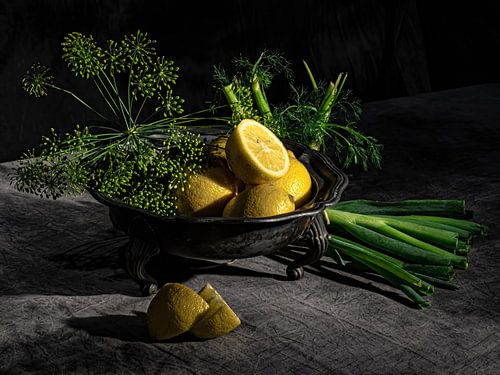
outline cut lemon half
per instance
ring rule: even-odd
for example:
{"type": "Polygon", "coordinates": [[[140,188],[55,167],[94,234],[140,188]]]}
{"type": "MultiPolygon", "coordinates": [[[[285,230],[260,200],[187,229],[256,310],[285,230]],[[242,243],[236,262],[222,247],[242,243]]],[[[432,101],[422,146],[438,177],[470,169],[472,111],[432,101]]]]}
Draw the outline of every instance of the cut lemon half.
{"type": "Polygon", "coordinates": [[[230,135],[225,148],[228,164],[235,175],[247,184],[260,184],[272,182],[284,176],[288,171],[290,167],[290,163],[289,156],[286,149],[280,139],[269,129],[256,121],[249,119],[245,119],[238,124],[230,135]]]}

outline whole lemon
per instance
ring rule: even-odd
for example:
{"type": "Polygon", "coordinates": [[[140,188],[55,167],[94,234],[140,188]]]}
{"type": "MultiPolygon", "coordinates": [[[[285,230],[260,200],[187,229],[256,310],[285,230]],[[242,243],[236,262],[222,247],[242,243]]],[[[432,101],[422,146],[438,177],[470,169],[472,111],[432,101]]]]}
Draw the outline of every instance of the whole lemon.
{"type": "Polygon", "coordinates": [[[188,331],[201,316],[205,312],[209,309],[209,305],[203,298],[190,288],[180,283],[167,283],[160,289],[151,301],[148,307],[146,317],[148,329],[151,337],[155,340],[163,340],[168,339],[188,331]]]}
{"type": "Polygon", "coordinates": [[[285,190],[272,184],[263,184],[259,185],[248,185],[244,191],[230,200],[224,209],[223,216],[228,217],[267,217],[281,214],[293,211],[295,208],[294,199],[285,190]]]}
{"type": "Polygon", "coordinates": [[[286,191],[286,192],[294,197],[295,205],[297,208],[303,205],[311,198],[312,192],[312,184],[311,177],[307,169],[300,161],[295,158],[290,158],[290,168],[287,174],[276,181],[272,182],[273,185],[280,187],[286,191]]]}
{"type": "Polygon", "coordinates": [[[238,190],[238,182],[227,166],[219,163],[191,176],[188,181],[189,185],[184,190],[178,189],[176,193],[177,213],[181,215],[192,216],[221,216],[223,209],[230,199],[235,195],[238,190]]]}
{"type": "Polygon", "coordinates": [[[225,149],[228,138],[225,134],[214,139],[209,145],[209,153],[214,157],[219,158],[226,159],[226,154],[225,149]]]}

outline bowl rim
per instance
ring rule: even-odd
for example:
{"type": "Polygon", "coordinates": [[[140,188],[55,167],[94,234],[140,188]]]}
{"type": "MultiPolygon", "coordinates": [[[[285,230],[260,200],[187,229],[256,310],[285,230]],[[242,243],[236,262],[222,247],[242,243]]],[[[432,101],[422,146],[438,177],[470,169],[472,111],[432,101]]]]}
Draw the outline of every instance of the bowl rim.
{"type": "Polygon", "coordinates": [[[274,223],[288,221],[308,216],[314,216],[322,212],[325,208],[333,206],[339,201],[342,194],[349,182],[348,177],[340,168],[336,166],[330,158],[322,152],[314,150],[300,143],[286,139],[281,139],[284,143],[289,144],[304,151],[311,153],[325,164],[335,173],[337,180],[335,184],[329,188],[332,191],[329,199],[312,203],[312,207],[303,208],[299,208],[291,212],[273,216],[260,218],[224,217],[194,217],[182,215],[172,216],[164,216],[156,214],[141,208],[129,205],[115,198],[106,196],[98,191],[91,189],[87,189],[90,194],[99,202],[111,208],[120,208],[134,211],[141,214],[163,222],[194,223],[219,223],[223,224],[262,223],[274,223]]]}

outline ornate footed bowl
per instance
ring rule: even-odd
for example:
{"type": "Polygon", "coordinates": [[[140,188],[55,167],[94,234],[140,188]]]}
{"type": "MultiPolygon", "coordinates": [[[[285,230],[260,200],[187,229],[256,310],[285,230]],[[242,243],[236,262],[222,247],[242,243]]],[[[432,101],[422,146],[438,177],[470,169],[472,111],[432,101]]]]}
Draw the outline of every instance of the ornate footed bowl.
{"type": "MultiPolygon", "coordinates": [[[[147,263],[157,255],[166,254],[184,258],[209,261],[230,261],[236,259],[267,255],[286,249],[289,245],[301,243],[307,246],[306,252],[299,258],[288,265],[286,271],[289,280],[299,280],[304,274],[303,266],[314,263],[324,255],[328,245],[328,236],[323,212],[325,208],[335,205],[348,184],[348,177],[324,154],[310,149],[298,143],[284,140],[284,143],[308,169],[313,181],[313,193],[310,201],[293,212],[266,218],[186,217],[182,216],[168,217],[158,216],[144,210],[127,205],[116,199],[107,197],[95,191],[89,191],[97,201],[109,207],[110,218],[115,228],[122,231],[130,237],[124,249],[125,266],[130,276],[138,282],[144,295],[154,294],[158,288],[157,281],[146,270],[147,263]]],[[[204,140],[209,141],[216,137],[207,135],[204,140]]]]}

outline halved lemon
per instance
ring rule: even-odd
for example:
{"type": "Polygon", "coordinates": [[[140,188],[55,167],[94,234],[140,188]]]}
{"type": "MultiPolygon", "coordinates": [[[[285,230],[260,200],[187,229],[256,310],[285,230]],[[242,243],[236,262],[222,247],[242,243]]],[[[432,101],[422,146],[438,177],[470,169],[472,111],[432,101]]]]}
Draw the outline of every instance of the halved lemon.
{"type": "Polygon", "coordinates": [[[262,184],[274,181],[284,176],[288,171],[290,167],[290,159],[286,149],[280,139],[269,129],[255,120],[247,119],[243,119],[235,128],[229,137],[225,148],[228,164],[235,175],[247,184],[262,184]]]}

